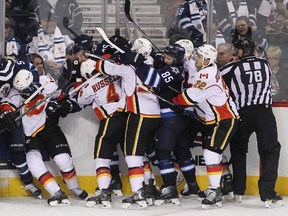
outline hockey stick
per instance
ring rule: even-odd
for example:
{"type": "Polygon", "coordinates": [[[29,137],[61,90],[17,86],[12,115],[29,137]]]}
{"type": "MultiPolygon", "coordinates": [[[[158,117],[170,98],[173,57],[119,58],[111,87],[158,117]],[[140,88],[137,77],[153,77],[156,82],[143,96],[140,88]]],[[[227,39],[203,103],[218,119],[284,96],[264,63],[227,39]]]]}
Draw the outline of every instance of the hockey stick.
{"type": "Polygon", "coordinates": [[[123,50],[111,42],[106,34],[102,28],[98,27],[96,27],[96,29],[107,43],[111,45],[111,47],[112,47],[118,50],[119,52],[124,53],[125,53],[123,50]]]}
{"type": "MultiPolygon", "coordinates": [[[[21,114],[17,117],[16,116],[15,121],[19,121],[22,117],[26,115],[31,111],[40,105],[47,101],[51,99],[54,94],[58,91],[59,91],[59,88],[57,88],[51,93],[50,93],[48,97],[44,97],[46,98],[40,100],[32,106],[27,110],[21,114]]],[[[77,87],[73,90],[69,92],[69,93],[59,100],[60,101],[64,100],[72,96],[76,93],[90,81],[101,75],[100,73],[97,73],[77,87]]]]}
{"type": "Polygon", "coordinates": [[[19,112],[22,108],[30,102],[38,93],[44,89],[46,85],[42,85],[30,96],[16,109],[15,113],[19,112]]]}
{"type": "Polygon", "coordinates": [[[130,0],[125,0],[125,9],[124,7],[125,14],[128,20],[133,23],[133,24],[136,28],[137,30],[141,32],[146,39],[149,40],[153,47],[159,52],[161,52],[161,51],[152,41],[148,36],[139,26],[132,18],[130,14],[130,4],[131,4],[130,0]]]}

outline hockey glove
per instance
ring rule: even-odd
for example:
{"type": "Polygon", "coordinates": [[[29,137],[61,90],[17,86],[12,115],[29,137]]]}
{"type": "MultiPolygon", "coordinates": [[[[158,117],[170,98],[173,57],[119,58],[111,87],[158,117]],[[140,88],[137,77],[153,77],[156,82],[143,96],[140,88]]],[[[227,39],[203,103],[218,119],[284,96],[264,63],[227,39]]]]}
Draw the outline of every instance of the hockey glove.
{"type": "Polygon", "coordinates": [[[145,61],[145,57],[142,54],[130,51],[128,51],[124,53],[116,52],[113,54],[113,58],[117,64],[134,65],[132,66],[137,67],[141,65],[145,61]]]}
{"type": "Polygon", "coordinates": [[[33,83],[27,88],[22,91],[21,92],[21,96],[25,99],[26,99],[32,95],[36,90],[37,92],[37,89],[42,85],[39,83],[35,83],[35,82],[33,83]]]}
{"type": "Polygon", "coordinates": [[[164,61],[164,57],[163,53],[159,52],[158,52],[153,56],[152,56],[154,59],[154,68],[158,69],[163,67],[165,65],[164,61]]]}
{"type": "Polygon", "coordinates": [[[185,109],[186,107],[178,105],[173,105],[175,106],[171,106],[170,108],[175,114],[184,115],[185,113],[185,109]]]}
{"type": "Polygon", "coordinates": [[[16,114],[13,112],[6,110],[7,111],[3,111],[0,115],[0,127],[1,129],[4,128],[9,131],[11,132],[12,131],[17,128],[20,124],[20,123],[18,120],[17,122],[15,121],[16,117],[16,114]]]}

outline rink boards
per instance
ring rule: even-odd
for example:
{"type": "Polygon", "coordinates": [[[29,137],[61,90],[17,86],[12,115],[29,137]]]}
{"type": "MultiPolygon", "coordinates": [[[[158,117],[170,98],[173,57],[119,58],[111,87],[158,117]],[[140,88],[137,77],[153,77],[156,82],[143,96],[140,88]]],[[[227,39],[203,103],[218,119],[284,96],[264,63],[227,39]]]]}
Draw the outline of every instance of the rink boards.
{"type": "MultiPolygon", "coordinates": [[[[68,115],[66,118],[61,120],[60,124],[70,144],[74,162],[79,179],[79,184],[90,193],[94,193],[97,186],[96,181],[93,157],[94,141],[98,128],[98,122],[93,111],[90,107],[86,107],[82,112],[68,115]]],[[[280,163],[278,172],[279,176],[276,186],[277,192],[282,195],[288,195],[288,189],[287,185],[288,179],[288,172],[286,160],[288,156],[288,137],[286,134],[288,130],[288,107],[274,107],[273,110],[277,120],[279,140],[282,146],[281,151],[280,163]]],[[[258,194],[258,188],[257,183],[259,176],[259,169],[260,163],[257,151],[256,138],[254,134],[253,134],[250,140],[247,167],[247,194],[258,194]]],[[[4,170],[0,170],[0,196],[15,196],[28,195],[26,191],[22,188],[17,176],[17,172],[14,170],[4,170]]],[[[197,164],[196,169],[197,179],[201,189],[204,189],[207,185],[208,180],[206,174],[201,147],[192,148],[192,152],[197,164]]],[[[130,193],[131,190],[127,176],[127,169],[123,161],[123,156],[120,154],[120,166],[122,174],[123,190],[124,193],[130,193]]],[[[63,187],[65,191],[69,193],[61,178],[58,170],[51,160],[48,164],[50,170],[57,178],[59,184],[63,187]]],[[[157,179],[157,184],[161,184],[158,171],[154,166],[153,170],[155,171],[157,179]]],[[[225,152],[229,159],[229,148],[225,152]]],[[[178,189],[182,188],[184,183],[182,183],[178,189]]],[[[45,191],[44,195],[48,193],[45,191]]]]}

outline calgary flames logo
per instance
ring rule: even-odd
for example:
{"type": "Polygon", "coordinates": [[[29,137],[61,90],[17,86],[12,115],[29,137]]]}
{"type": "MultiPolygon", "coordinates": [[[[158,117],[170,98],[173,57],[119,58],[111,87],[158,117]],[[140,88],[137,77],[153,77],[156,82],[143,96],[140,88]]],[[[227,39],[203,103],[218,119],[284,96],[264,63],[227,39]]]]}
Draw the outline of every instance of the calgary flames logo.
{"type": "MultiPolygon", "coordinates": [[[[35,98],[30,101],[27,105],[25,105],[23,112],[25,112],[35,105],[37,103],[39,103],[43,100],[45,100],[45,95],[41,94],[38,94],[35,98]]],[[[34,115],[38,115],[43,111],[45,107],[45,103],[41,103],[42,104],[38,106],[30,111],[27,115],[29,117],[33,116],[34,115]]]]}

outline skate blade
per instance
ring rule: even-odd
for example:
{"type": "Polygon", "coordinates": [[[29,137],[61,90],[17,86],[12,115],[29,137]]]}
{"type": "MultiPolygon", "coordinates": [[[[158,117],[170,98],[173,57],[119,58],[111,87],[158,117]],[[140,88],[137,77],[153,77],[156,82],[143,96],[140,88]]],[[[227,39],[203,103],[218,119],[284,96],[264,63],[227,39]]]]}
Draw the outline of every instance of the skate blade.
{"type": "Polygon", "coordinates": [[[233,192],[229,192],[228,194],[222,196],[223,199],[224,197],[224,200],[231,202],[232,202],[236,201],[234,199],[234,193],[233,192]]]}
{"type": "Polygon", "coordinates": [[[192,195],[185,196],[181,195],[183,199],[190,199],[193,198],[191,199],[197,198],[199,200],[198,194],[190,194],[192,195]]]}
{"type": "Polygon", "coordinates": [[[111,191],[111,195],[112,195],[116,197],[122,197],[123,195],[122,191],[120,190],[113,190],[111,191]]]}
{"type": "Polygon", "coordinates": [[[131,204],[133,203],[122,203],[122,206],[120,206],[124,209],[141,209],[146,208],[148,207],[146,201],[136,201],[138,202],[131,204]]]}
{"type": "Polygon", "coordinates": [[[101,203],[97,203],[94,201],[88,201],[86,204],[87,207],[91,207],[102,208],[111,208],[111,202],[107,201],[102,201],[101,203]]]}
{"type": "Polygon", "coordinates": [[[209,210],[209,209],[213,209],[222,207],[222,202],[217,202],[214,204],[210,205],[206,205],[202,204],[202,209],[209,210]]]}
{"type": "Polygon", "coordinates": [[[37,195],[39,196],[34,196],[34,197],[39,199],[43,199],[42,196],[43,195],[37,195]]]}
{"type": "Polygon", "coordinates": [[[174,199],[161,200],[159,199],[160,200],[155,200],[154,203],[156,206],[176,206],[180,205],[180,202],[178,198],[176,198],[174,199]]]}
{"type": "Polygon", "coordinates": [[[59,202],[56,200],[49,203],[50,206],[55,207],[64,206],[73,204],[69,201],[71,200],[65,199],[64,199],[60,202],[59,202]]]}
{"type": "Polygon", "coordinates": [[[153,206],[154,204],[154,200],[156,199],[152,198],[146,198],[146,202],[148,206],[153,206]]]}
{"type": "Polygon", "coordinates": [[[270,201],[265,201],[265,205],[266,209],[270,209],[277,208],[284,206],[284,204],[283,200],[277,200],[276,202],[270,201]]]}

